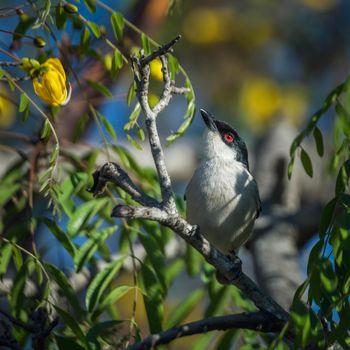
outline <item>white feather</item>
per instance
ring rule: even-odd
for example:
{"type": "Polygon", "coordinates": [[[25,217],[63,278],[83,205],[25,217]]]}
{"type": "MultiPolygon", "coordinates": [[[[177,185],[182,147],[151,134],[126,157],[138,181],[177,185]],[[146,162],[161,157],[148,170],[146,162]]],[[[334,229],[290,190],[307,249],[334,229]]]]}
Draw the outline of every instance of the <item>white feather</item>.
{"type": "Polygon", "coordinates": [[[211,243],[224,253],[238,250],[248,239],[252,231],[259,204],[259,194],[255,180],[243,164],[234,160],[233,150],[222,141],[220,135],[214,132],[207,131],[204,136],[202,152],[202,159],[191,180],[186,190],[187,210],[187,218],[190,223],[199,225],[201,233],[205,235],[211,243]]]}

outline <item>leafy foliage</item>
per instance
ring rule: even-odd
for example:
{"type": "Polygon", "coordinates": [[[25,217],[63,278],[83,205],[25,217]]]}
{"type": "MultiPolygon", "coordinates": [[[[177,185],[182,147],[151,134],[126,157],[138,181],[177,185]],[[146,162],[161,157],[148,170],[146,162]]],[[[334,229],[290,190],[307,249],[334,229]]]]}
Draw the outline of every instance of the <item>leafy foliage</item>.
{"type": "MultiPolygon", "coordinates": [[[[181,324],[194,317],[208,317],[232,312],[232,307],[249,312],[255,308],[236,288],[221,285],[216,281],[215,272],[190,245],[169,260],[166,253],[173,244],[173,235],[168,229],[150,222],[115,222],[109,215],[115,203],[134,204],[129,195],[119,189],[110,188],[97,199],[85,190],[91,186],[92,173],[101,162],[100,157],[118,161],[138,183],[144,192],[156,198],[160,196],[159,184],[153,169],[140,167],[128,151],[119,144],[114,121],[107,118],[97,100],[113,102],[116,97],[113,86],[127,71],[131,45],[149,54],[160,45],[127,20],[123,13],[114,11],[100,1],[90,0],[74,3],[45,1],[31,2],[27,12],[17,9],[18,21],[12,30],[12,38],[20,56],[27,37],[46,38],[44,42],[36,40],[31,54],[37,62],[43,62],[56,51],[65,62],[67,74],[76,88],[77,99],[87,104],[76,124],[72,123],[72,142],[65,144],[58,134],[60,119],[66,111],[60,107],[47,106],[43,109],[33,97],[30,88],[21,85],[23,72],[17,68],[1,70],[1,75],[9,84],[23,122],[32,123],[39,114],[41,122],[35,131],[35,137],[21,137],[24,147],[11,146],[18,156],[6,169],[0,178],[0,279],[12,282],[7,296],[7,305],[16,320],[30,325],[35,310],[46,310],[45,326],[49,326],[54,316],[59,316],[60,322],[45,338],[45,347],[52,349],[107,349],[126,346],[131,341],[140,339],[141,330],[148,329],[153,333],[181,324]],[[80,140],[90,122],[94,122],[105,145],[81,151],[76,141],[80,140]],[[202,284],[173,304],[169,295],[173,287],[194,276],[200,276],[202,284]],[[98,10],[108,12],[108,30],[98,22],[98,10]],[[82,74],[82,68],[91,66],[102,72],[98,77],[82,74]],[[67,35],[78,39],[62,43],[67,35]],[[135,255],[136,248],[145,254],[141,258],[135,255]],[[111,254],[111,245],[118,245],[111,254]],[[45,245],[38,245],[38,241],[45,241],[45,245]]],[[[329,94],[320,110],[316,112],[291,147],[291,159],[288,169],[291,177],[294,162],[299,150],[302,164],[307,174],[313,176],[312,160],[301,144],[312,133],[319,157],[327,154],[319,119],[335,105],[334,135],[336,148],[331,155],[331,167],[337,171],[334,198],[325,206],[319,228],[319,240],[312,249],[308,264],[307,279],[296,294],[291,313],[291,324],[296,333],[296,345],[304,346],[312,341],[320,347],[337,342],[345,348],[349,347],[350,240],[348,183],[350,174],[349,145],[349,84],[348,79],[329,94]],[[307,304],[301,298],[307,292],[307,304]]],[[[209,333],[196,337],[190,349],[202,349],[215,343],[217,349],[230,349],[238,336],[245,344],[241,349],[284,347],[282,332],[277,339],[259,336],[254,332],[236,330],[217,335],[209,333]]],[[[186,107],[181,125],[165,139],[170,144],[186,133],[193,120],[196,108],[195,94],[189,76],[174,55],[168,55],[171,80],[182,79],[189,90],[186,94],[186,107]]],[[[125,136],[135,148],[141,149],[145,139],[140,105],[136,100],[136,84],[128,75],[130,89],[123,94],[129,115],[124,127],[125,136]]],[[[17,323],[10,332],[20,348],[29,343],[33,332],[17,323]]],[[[152,92],[158,96],[160,92],[157,82],[152,82],[152,92]]],[[[170,1],[168,12],[174,11],[176,1],[170,1]]]]}

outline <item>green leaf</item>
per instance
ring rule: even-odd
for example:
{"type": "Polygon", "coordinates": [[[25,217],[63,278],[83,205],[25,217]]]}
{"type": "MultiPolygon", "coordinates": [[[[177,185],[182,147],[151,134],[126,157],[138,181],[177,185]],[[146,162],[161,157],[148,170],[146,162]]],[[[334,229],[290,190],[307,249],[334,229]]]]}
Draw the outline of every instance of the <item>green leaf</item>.
{"type": "Polygon", "coordinates": [[[327,233],[331,225],[333,217],[333,215],[337,202],[337,198],[333,198],[330,202],[328,202],[322,211],[322,213],[319,226],[319,234],[321,239],[323,239],[327,233]]]}
{"type": "Polygon", "coordinates": [[[95,90],[99,92],[107,98],[112,98],[113,96],[113,95],[109,89],[104,85],[101,83],[93,81],[86,79],[88,80],[86,80],[89,86],[95,90]]]}
{"type": "Polygon", "coordinates": [[[225,287],[222,287],[211,296],[211,300],[207,308],[205,313],[205,317],[208,317],[220,314],[222,313],[224,308],[226,307],[228,300],[230,296],[230,290],[227,286],[223,286],[225,287]]]}
{"type": "Polygon", "coordinates": [[[26,14],[24,14],[19,16],[19,22],[13,32],[13,41],[21,41],[23,37],[24,36],[20,34],[25,34],[31,26],[35,19],[30,17],[26,14]]]}
{"type": "Polygon", "coordinates": [[[85,263],[91,258],[98,248],[101,242],[103,242],[118,229],[118,225],[113,225],[115,226],[108,227],[99,232],[95,232],[92,237],[87,240],[77,251],[77,253],[74,258],[74,263],[76,271],[79,272],[85,263]]]}
{"type": "MultiPolygon", "coordinates": [[[[233,346],[236,337],[239,333],[240,332],[236,329],[232,329],[232,330],[225,331],[223,335],[220,338],[215,346],[215,349],[218,350],[227,350],[232,349],[234,348],[234,344],[233,346]]],[[[278,348],[275,350],[279,350],[278,348]]]]}
{"type": "Polygon", "coordinates": [[[350,159],[346,160],[339,170],[337,177],[336,182],[335,192],[337,196],[340,194],[345,192],[348,186],[350,173],[350,159]]]}
{"type": "Polygon", "coordinates": [[[134,289],[134,287],[130,286],[122,285],[124,286],[119,286],[114,289],[108,294],[104,297],[99,306],[99,310],[103,310],[114,303],[130,291],[134,289]]]}
{"type": "Polygon", "coordinates": [[[127,102],[128,106],[130,106],[133,99],[136,95],[136,83],[133,79],[133,81],[130,86],[128,90],[127,97],[127,102]]]}
{"type": "Polygon", "coordinates": [[[168,321],[165,328],[171,328],[179,324],[184,321],[187,317],[199,303],[202,298],[203,298],[205,294],[204,289],[198,289],[193,292],[188,296],[183,299],[180,304],[176,306],[176,307],[171,313],[168,321]]]}
{"type": "MultiPolygon", "coordinates": [[[[200,350],[207,349],[209,344],[212,340],[213,339],[213,335],[212,332],[207,332],[209,333],[201,334],[191,345],[191,350],[200,350]]],[[[242,349],[241,347],[240,349],[242,349]]]]}
{"type": "Polygon", "coordinates": [[[184,259],[178,259],[174,261],[167,267],[166,279],[166,283],[168,286],[172,285],[172,284],[177,276],[181,273],[184,268],[185,264],[183,260],[184,259]]]}
{"type": "Polygon", "coordinates": [[[49,0],[44,0],[44,5],[42,6],[42,10],[40,10],[36,20],[33,26],[32,25],[32,29],[37,29],[45,24],[46,20],[50,13],[51,7],[51,1],[49,0]]]}
{"type": "Polygon", "coordinates": [[[94,0],[84,0],[84,2],[86,6],[91,13],[94,13],[96,10],[96,1],[94,0]]]}
{"type": "Polygon", "coordinates": [[[132,142],[131,143],[136,149],[141,150],[142,150],[142,148],[140,144],[129,134],[126,134],[128,141],[132,142]]]}
{"type": "Polygon", "coordinates": [[[109,285],[122,266],[124,261],[125,257],[121,257],[111,263],[105,268],[98,273],[94,278],[87,289],[85,302],[87,308],[89,312],[93,311],[99,302],[102,295],[105,290],[109,285]]]}
{"type": "Polygon", "coordinates": [[[27,98],[26,94],[22,93],[20,96],[19,111],[20,112],[22,113],[26,111],[29,107],[30,103],[28,97],[27,98]]]}
{"type": "Polygon", "coordinates": [[[317,152],[321,158],[324,154],[324,148],[323,137],[321,132],[319,128],[316,126],[314,129],[313,135],[315,140],[317,152]]]}
{"type": "Polygon", "coordinates": [[[45,264],[46,268],[59,287],[61,291],[66,297],[70,304],[73,308],[77,315],[79,316],[83,313],[82,312],[78,298],[76,293],[74,290],[65,274],[55,266],[51,264],[45,264]]]}
{"type": "Polygon", "coordinates": [[[12,251],[12,245],[8,243],[7,244],[1,245],[0,248],[0,279],[8,270],[8,265],[11,257],[12,251]]]}
{"type": "Polygon", "coordinates": [[[320,261],[319,265],[320,273],[320,278],[321,284],[324,288],[327,293],[333,293],[337,288],[338,283],[338,279],[333,269],[332,264],[329,259],[322,258],[320,261]]]}
{"type": "Polygon", "coordinates": [[[165,258],[164,254],[155,237],[139,233],[138,237],[147,254],[147,259],[150,263],[154,271],[157,271],[157,276],[161,284],[163,291],[163,295],[165,295],[167,290],[166,279],[166,265],[165,258]]]}
{"type": "Polygon", "coordinates": [[[195,107],[194,103],[190,103],[186,112],[185,116],[185,120],[180,126],[178,130],[167,137],[167,143],[168,145],[174,142],[175,140],[184,135],[184,134],[192,123],[195,112],[195,107]]]}
{"type": "Polygon", "coordinates": [[[87,50],[89,45],[91,36],[90,33],[89,29],[87,27],[83,27],[85,28],[81,31],[80,40],[80,47],[83,51],[87,50]]]}
{"type": "Polygon", "coordinates": [[[308,260],[307,273],[309,277],[313,271],[313,269],[317,266],[323,246],[324,243],[323,240],[319,240],[313,247],[310,252],[308,260]]]}
{"type": "Polygon", "coordinates": [[[179,67],[180,67],[178,62],[176,58],[172,55],[168,55],[168,61],[169,71],[171,75],[171,79],[174,80],[176,75],[179,71],[180,70],[179,67]]]}
{"type": "Polygon", "coordinates": [[[84,346],[85,350],[87,347],[87,345],[85,337],[82,329],[76,319],[67,312],[56,305],[54,303],[53,306],[56,310],[58,314],[63,320],[66,325],[67,326],[71,329],[76,337],[81,341],[84,346]]]}
{"type": "Polygon", "coordinates": [[[144,296],[144,300],[150,331],[152,333],[159,333],[162,329],[162,323],[164,310],[163,301],[163,290],[161,286],[160,282],[157,276],[153,270],[149,268],[146,264],[142,263],[141,265],[142,287],[148,294],[144,296]]]}
{"type": "Polygon", "coordinates": [[[64,10],[63,6],[58,5],[56,7],[55,15],[56,25],[59,30],[65,29],[64,28],[66,24],[67,16],[64,10]]]}
{"type": "Polygon", "coordinates": [[[73,350],[83,350],[87,348],[82,346],[75,342],[73,338],[63,337],[64,336],[59,336],[56,334],[54,334],[54,337],[57,343],[59,350],[68,350],[66,349],[73,350]]]}
{"type": "Polygon", "coordinates": [[[310,318],[309,311],[305,305],[298,299],[294,299],[290,314],[291,314],[291,318],[295,326],[296,332],[296,342],[297,346],[305,347],[310,336],[311,332],[311,322],[310,318]]]}
{"type": "Polygon", "coordinates": [[[203,259],[200,253],[195,250],[192,246],[188,245],[186,245],[186,253],[185,258],[187,273],[192,277],[197,276],[201,268],[203,261],[203,259]]]}
{"type": "Polygon", "coordinates": [[[47,144],[50,138],[52,132],[49,121],[48,119],[45,119],[41,132],[41,139],[45,142],[43,143],[47,144]]]}
{"type": "Polygon", "coordinates": [[[14,244],[12,248],[13,256],[13,260],[17,271],[19,271],[23,265],[23,260],[21,251],[20,251],[14,244]]]}
{"type": "Polygon", "coordinates": [[[117,139],[117,135],[112,125],[105,117],[105,116],[100,113],[101,112],[96,111],[99,118],[102,123],[106,129],[108,133],[112,138],[112,139],[116,141],[117,139]]]}
{"type": "Polygon", "coordinates": [[[152,52],[151,48],[151,44],[149,39],[148,36],[143,33],[141,35],[141,45],[144,51],[145,56],[148,56],[152,52]]]}
{"type": "Polygon", "coordinates": [[[96,346],[96,350],[97,349],[101,348],[98,342],[98,337],[110,328],[115,326],[119,324],[124,321],[118,320],[112,320],[110,321],[105,321],[97,324],[92,327],[88,332],[86,336],[86,340],[88,341],[89,345],[92,343],[96,346]]]}
{"type": "Polygon", "coordinates": [[[137,135],[139,139],[139,140],[143,142],[145,139],[145,134],[142,128],[137,124],[136,126],[137,128],[137,135]]]}
{"type": "Polygon", "coordinates": [[[118,72],[123,66],[123,57],[121,53],[118,49],[115,49],[113,55],[112,65],[111,72],[112,77],[114,80],[118,72]]]}
{"type": "Polygon", "coordinates": [[[113,27],[115,38],[119,41],[121,41],[123,36],[124,21],[124,17],[119,12],[113,11],[110,18],[112,27],[113,27]]]}
{"type": "Polygon", "coordinates": [[[98,38],[102,35],[101,34],[100,28],[98,24],[91,21],[87,21],[87,23],[86,23],[89,27],[97,39],[98,38]]]}
{"type": "Polygon", "coordinates": [[[74,245],[70,239],[68,235],[67,236],[57,223],[47,218],[44,218],[43,221],[49,229],[50,231],[62,245],[70,255],[73,259],[76,253],[76,249],[74,245]]]}
{"type": "Polygon", "coordinates": [[[67,227],[67,231],[70,236],[74,236],[80,232],[84,226],[86,222],[109,203],[109,198],[98,198],[100,199],[95,199],[88,202],[83,203],[80,207],[78,207],[72,215],[68,222],[67,227]]]}
{"type": "Polygon", "coordinates": [[[137,103],[134,108],[129,117],[129,121],[124,126],[124,130],[127,131],[131,130],[135,125],[136,124],[141,111],[141,105],[138,103],[137,103]]]}
{"type": "Polygon", "coordinates": [[[300,154],[302,164],[307,174],[311,177],[313,177],[313,169],[311,160],[307,152],[302,148],[301,151],[301,156],[300,154]]]}

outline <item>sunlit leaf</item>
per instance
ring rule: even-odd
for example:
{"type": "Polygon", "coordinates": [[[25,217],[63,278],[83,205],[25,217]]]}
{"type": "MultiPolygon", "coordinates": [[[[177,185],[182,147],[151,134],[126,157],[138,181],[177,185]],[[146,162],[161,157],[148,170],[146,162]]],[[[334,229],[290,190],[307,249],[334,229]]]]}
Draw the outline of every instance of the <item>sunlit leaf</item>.
{"type": "Polygon", "coordinates": [[[101,34],[100,28],[98,24],[90,21],[88,21],[87,24],[97,39],[98,38],[102,35],[101,34]]]}
{"type": "Polygon", "coordinates": [[[100,113],[101,112],[96,111],[99,118],[102,123],[106,129],[108,133],[112,138],[112,139],[116,141],[117,139],[117,135],[115,131],[115,130],[112,125],[109,121],[109,120],[105,118],[105,116],[100,113]]]}
{"type": "Polygon", "coordinates": [[[123,36],[124,21],[124,17],[119,12],[113,11],[112,15],[111,16],[111,22],[115,37],[118,41],[121,41],[123,36]]]}
{"type": "Polygon", "coordinates": [[[144,53],[147,57],[151,52],[151,44],[149,39],[148,36],[143,33],[141,35],[141,45],[144,51],[144,53]]]}
{"type": "Polygon", "coordinates": [[[86,6],[92,14],[93,13],[96,11],[96,1],[94,0],[84,0],[84,2],[86,6]]]}

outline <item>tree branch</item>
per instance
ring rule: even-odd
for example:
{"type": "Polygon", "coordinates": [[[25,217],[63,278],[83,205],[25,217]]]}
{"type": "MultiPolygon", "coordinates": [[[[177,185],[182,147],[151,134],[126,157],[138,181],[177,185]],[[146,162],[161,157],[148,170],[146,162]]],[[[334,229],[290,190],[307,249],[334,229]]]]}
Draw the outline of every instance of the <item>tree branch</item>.
{"type": "Polygon", "coordinates": [[[105,188],[108,181],[113,183],[122,189],[130,195],[132,199],[141,204],[147,206],[154,207],[158,207],[160,206],[159,202],[140,191],[130,178],[128,174],[116,163],[112,162],[108,162],[98,170],[94,172],[93,176],[94,180],[94,184],[88,191],[96,195],[97,195],[103,192],[105,188]]]}
{"type": "Polygon", "coordinates": [[[143,350],[152,349],[161,344],[167,344],[176,339],[187,336],[204,333],[215,330],[219,330],[223,331],[229,329],[247,329],[262,332],[279,332],[283,327],[283,322],[277,320],[270,315],[262,312],[256,312],[252,313],[245,313],[222,316],[216,317],[212,317],[178,326],[157,334],[152,335],[146,338],[142,341],[136,344],[129,346],[126,350],[143,350]]]}
{"type": "Polygon", "coordinates": [[[156,119],[159,114],[169,103],[172,96],[172,92],[173,88],[168,67],[168,63],[165,55],[169,52],[172,47],[182,36],[178,36],[167,44],[163,45],[159,49],[148,56],[144,58],[143,51],[140,52],[140,57],[133,56],[131,60],[134,73],[134,78],[137,86],[136,93],[140,103],[143,112],[145,116],[145,120],[152,154],[160,182],[162,196],[164,209],[172,214],[176,214],[176,207],[173,195],[171,181],[166,166],[163,152],[160,141],[156,124],[156,119]],[[150,68],[148,63],[159,57],[162,63],[162,67],[164,86],[161,98],[155,107],[151,109],[148,102],[150,68]]]}
{"type": "MultiPolygon", "coordinates": [[[[178,38],[163,46],[146,58],[140,52],[140,58],[132,57],[134,76],[137,87],[137,96],[145,116],[146,126],[153,158],[158,174],[163,202],[159,205],[155,205],[155,200],[143,196],[127,175],[119,176],[123,172],[120,167],[115,166],[118,171],[110,172],[109,176],[102,177],[102,182],[111,181],[131,195],[134,200],[143,206],[139,207],[126,205],[118,205],[113,210],[112,216],[128,219],[142,219],[155,221],[170,228],[204,256],[207,262],[214,266],[222,277],[237,287],[249,298],[254,302],[258,309],[276,319],[283,325],[289,318],[289,314],[271,298],[263,293],[252,280],[242,272],[240,260],[229,257],[220,252],[208,241],[201,234],[198,227],[191,225],[179,215],[174,200],[171,183],[167,170],[156,124],[157,114],[166,107],[169,102],[173,92],[171,86],[165,55],[178,39],[178,38]],[[164,88],[159,108],[150,109],[148,102],[149,70],[149,62],[158,57],[162,59],[164,88]]],[[[101,170],[94,177],[95,182],[91,192],[98,194],[104,186],[99,185],[101,170]]]]}

